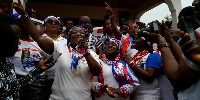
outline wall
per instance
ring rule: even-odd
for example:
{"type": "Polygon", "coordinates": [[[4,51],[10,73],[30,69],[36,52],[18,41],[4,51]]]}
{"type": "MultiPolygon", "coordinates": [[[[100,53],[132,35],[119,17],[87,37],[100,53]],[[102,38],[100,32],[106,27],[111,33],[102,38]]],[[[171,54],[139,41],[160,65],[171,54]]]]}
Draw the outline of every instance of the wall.
{"type": "MultiPolygon", "coordinates": [[[[78,18],[83,15],[87,15],[88,16],[92,19],[96,19],[103,20],[105,13],[105,7],[88,6],[77,5],[63,4],[50,3],[42,2],[27,2],[27,6],[26,4],[27,9],[32,9],[32,8],[36,10],[40,16],[44,18],[49,15],[53,15],[58,16],[62,18],[65,17],[78,18]]],[[[119,11],[130,11],[132,16],[132,13],[131,9],[124,9],[116,8],[112,8],[117,19],[118,19],[119,11]]]]}

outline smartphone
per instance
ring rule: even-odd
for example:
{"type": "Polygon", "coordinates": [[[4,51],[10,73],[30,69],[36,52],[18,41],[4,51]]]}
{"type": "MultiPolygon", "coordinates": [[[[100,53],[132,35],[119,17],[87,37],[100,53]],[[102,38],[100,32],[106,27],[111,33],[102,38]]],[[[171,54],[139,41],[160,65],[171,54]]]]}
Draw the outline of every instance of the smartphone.
{"type": "Polygon", "coordinates": [[[52,55],[46,57],[48,58],[46,58],[47,60],[44,64],[47,66],[49,66],[49,64],[55,61],[60,57],[62,53],[56,52],[52,55]]]}
{"type": "Polygon", "coordinates": [[[193,39],[191,38],[195,39],[195,43],[194,41],[193,45],[198,45],[199,44],[197,39],[195,35],[193,26],[190,22],[186,21],[184,16],[181,17],[181,23],[183,28],[183,32],[184,31],[189,34],[191,39],[193,39]]]}

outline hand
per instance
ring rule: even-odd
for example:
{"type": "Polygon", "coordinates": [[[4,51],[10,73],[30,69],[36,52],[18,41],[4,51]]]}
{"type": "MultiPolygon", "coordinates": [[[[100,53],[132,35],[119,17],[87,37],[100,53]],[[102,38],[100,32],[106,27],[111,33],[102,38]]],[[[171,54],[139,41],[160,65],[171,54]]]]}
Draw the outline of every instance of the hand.
{"type": "Polygon", "coordinates": [[[88,46],[87,41],[83,39],[79,39],[78,42],[78,44],[76,48],[78,53],[85,55],[87,52],[88,46]]]}
{"type": "Polygon", "coordinates": [[[164,20],[162,20],[162,26],[164,29],[164,35],[165,39],[167,39],[171,38],[170,31],[170,30],[166,25],[164,22],[164,20]]]}
{"type": "Polygon", "coordinates": [[[106,14],[110,16],[113,15],[113,12],[110,6],[105,2],[106,8],[106,14]]]}
{"type": "Polygon", "coordinates": [[[147,40],[147,41],[151,42],[156,43],[159,45],[160,44],[166,43],[166,42],[165,38],[160,35],[159,35],[155,33],[150,33],[145,31],[144,34],[144,35],[147,40]]]}
{"type": "Polygon", "coordinates": [[[114,90],[113,92],[111,87],[107,88],[106,87],[106,92],[108,95],[109,96],[113,98],[116,98],[118,96],[115,92],[114,94],[114,90]]]}
{"type": "Polygon", "coordinates": [[[47,66],[44,64],[47,60],[46,61],[47,55],[46,53],[40,60],[39,65],[41,68],[41,69],[46,70],[52,67],[57,61],[57,60],[50,63],[49,66],[47,66]]]}
{"type": "Polygon", "coordinates": [[[185,34],[181,41],[180,45],[183,52],[186,57],[193,62],[197,64],[200,64],[200,45],[199,43],[199,45],[197,45],[193,46],[192,44],[196,41],[198,41],[200,43],[200,34],[195,30],[195,35],[197,39],[198,40],[190,39],[190,38],[188,33],[185,34]]]}
{"type": "Polygon", "coordinates": [[[121,95],[120,90],[115,88],[110,87],[109,90],[118,95],[121,95]]]}
{"type": "Polygon", "coordinates": [[[13,2],[11,6],[11,10],[12,9],[14,8],[18,14],[23,15],[27,14],[26,13],[22,5],[20,0],[18,0],[18,4],[17,2],[13,2]]]}
{"type": "Polygon", "coordinates": [[[133,60],[131,56],[127,54],[125,54],[122,56],[122,60],[126,62],[128,64],[133,60]]]}

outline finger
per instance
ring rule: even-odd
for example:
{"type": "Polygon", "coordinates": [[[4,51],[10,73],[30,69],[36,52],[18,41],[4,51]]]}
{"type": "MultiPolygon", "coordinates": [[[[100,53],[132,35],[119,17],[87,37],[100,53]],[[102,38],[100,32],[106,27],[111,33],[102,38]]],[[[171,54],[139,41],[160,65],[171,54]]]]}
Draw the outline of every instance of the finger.
{"type": "Polygon", "coordinates": [[[45,55],[41,58],[45,60],[47,57],[47,53],[45,53],[45,55]]]}
{"type": "Polygon", "coordinates": [[[192,40],[188,41],[181,46],[182,51],[184,52],[190,48],[191,48],[193,43],[194,43],[195,40],[194,39],[190,39],[192,40]]]}
{"type": "Polygon", "coordinates": [[[184,43],[185,43],[190,40],[190,37],[188,33],[186,33],[182,38],[179,44],[180,44],[181,47],[184,43]]]}
{"type": "Polygon", "coordinates": [[[162,25],[165,29],[169,29],[168,28],[164,22],[164,20],[162,20],[162,25]]]}
{"type": "Polygon", "coordinates": [[[197,39],[198,43],[200,43],[200,35],[197,30],[193,31],[195,32],[195,35],[197,39]]]}
{"type": "Polygon", "coordinates": [[[22,4],[21,1],[22,0],[18,0],[18,4],[22,5],[20,4],[22,4]]]}
{"type": "Polygon", "coordinates": [[[110,8],[111,8],[108,3],[105,2],[105,5],[110,8]]]}
{"type": "Polygon", "coordinates": [[[186,50],[186,54],[190,54],[189,55],[195,52],[199,52],[200,48],[198,45],[196,45],[190,48],[191,49],[186,50]]]}

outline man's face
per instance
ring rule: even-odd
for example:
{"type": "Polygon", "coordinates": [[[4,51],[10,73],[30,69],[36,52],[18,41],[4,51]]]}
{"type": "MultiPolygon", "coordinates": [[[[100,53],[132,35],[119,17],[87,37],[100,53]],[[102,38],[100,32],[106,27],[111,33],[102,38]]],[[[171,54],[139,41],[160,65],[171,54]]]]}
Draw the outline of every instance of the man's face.
{"type": "Polygon", "coordinates": [[[67,29],[71,29],[73,26],[73,21],[69,20],[67,21],[66,22],[66,27],[67,29]]]}
{"type": "Polygon", "coordinates": [[[89,28],[91,24],[91,21],[89,17],[85,16],[80,19],[80,24],[85,24],[87,28],[89,28]]]}
{"type": "Polygon", "coordinates": [[[21,31],[18,25],[11,25],[11,27],[12,31],[7,34],[9,35],[5,35],[5,40],[2,44],[3,49],[4,48],[2,53],[4,53],[2,54],[6,57],[9,57],[14,56],[18,49],[18,45],[20,44],[19,38],[21,34],[21,31]]]}
{"type": "Polygon", "coordinates": [[[60,24],[58,20],[54,18],[51,18],[47,20],[46,27],[47,31],[56,32],[58,32],[59,28],[60,28],[59,24],[60,24]]]}

